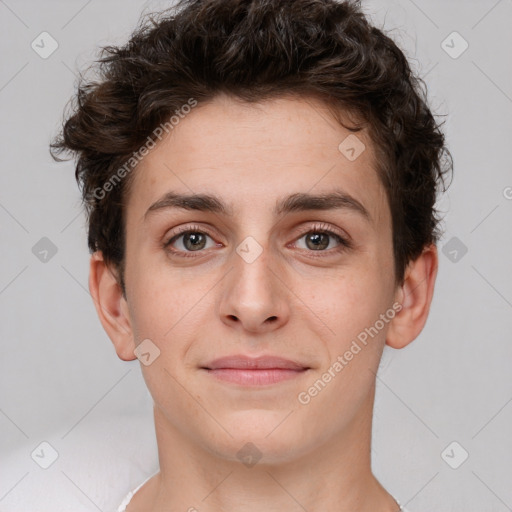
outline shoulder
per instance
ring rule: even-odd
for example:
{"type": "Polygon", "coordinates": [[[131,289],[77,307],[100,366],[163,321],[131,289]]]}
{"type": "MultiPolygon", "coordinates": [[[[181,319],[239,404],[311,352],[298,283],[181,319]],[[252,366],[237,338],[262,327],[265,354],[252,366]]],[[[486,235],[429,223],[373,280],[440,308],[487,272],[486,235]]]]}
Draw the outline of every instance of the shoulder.
{"type": "Polygon", "coordinates": [[[156,482],[156,476],[160,473],[158,471],[152,475],[148,477],[142,482],[133,490],[128,493],[123,500],[119,506],[116,512],[125,512],[128,505],[133,502],[134,505],[136,505],[134,508],[140,507],[140,503],[137,505],[136,501],[148,499],[148,491],[154,491],[154,485],[156,482]],[[136,498],[133,497],[137,494],[136,498]],[[141,492],[137,491],[141,490],[141,492]]]}

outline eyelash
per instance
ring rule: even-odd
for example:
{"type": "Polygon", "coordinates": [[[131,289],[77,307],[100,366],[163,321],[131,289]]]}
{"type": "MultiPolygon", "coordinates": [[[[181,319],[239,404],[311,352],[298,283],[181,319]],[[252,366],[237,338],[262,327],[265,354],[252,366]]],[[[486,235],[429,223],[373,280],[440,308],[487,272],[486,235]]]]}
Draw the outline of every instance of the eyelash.
{"type": "MultiPolygon", "coordinates": [[[[304,249],[311,254],[312,257],[326,257],[321,254],[314,254],[315,252],[332,254],[333,253],[339,253],[352,248],[352,243],[346,238],[339,233],[332,230],[327,224],[320,223],[309,226],[301,231],[296,239],[297,240],[310,233],[319,233],[328,235],[336,239],[339,243],[338,247],[327,251],[315,251],[304,249]]],[[[176,250],[171,248],[172,243],[185,234],[192,233],[200,233],[211,237],[211,235],[202,228],[196,225],[190,225],[178,229],[171,237],[170,239],[163,244],[163,248],[169,251],[170,253],[179,257],[198,257],[193,255],[194,252],[204,252],[202,251],[185,251],[176,250]]]]}

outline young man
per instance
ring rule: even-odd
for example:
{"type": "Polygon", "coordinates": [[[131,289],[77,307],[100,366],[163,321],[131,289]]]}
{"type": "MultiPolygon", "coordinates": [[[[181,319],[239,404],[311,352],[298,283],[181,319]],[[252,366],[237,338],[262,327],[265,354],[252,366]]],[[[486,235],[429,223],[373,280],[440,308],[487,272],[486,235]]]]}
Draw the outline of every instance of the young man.
{"type": "Polygon", "coordinates": [[[437,269],[436,191],[449,167],[443,168],[444,140],[402,52],[385,34],[369,25],[356,3],[313,0],[186,0],[156,20],[141,26],[126,46],[106,48],[99,79],[80,85],[76,107],[52,147],[55,155],[66,149],[78,156],[76,172],[88,214],[91,257],[89,286],[101,321],[122,360],[140,359],[144,379],[153,398],[160,470],[127,496],[118,510],[156,512],[175,510],[223,511],[396,512],[402,508],[371,473],[370,446],[376,375],[384,344],[401,349],[417,337],[427,320],[437,269]]]}

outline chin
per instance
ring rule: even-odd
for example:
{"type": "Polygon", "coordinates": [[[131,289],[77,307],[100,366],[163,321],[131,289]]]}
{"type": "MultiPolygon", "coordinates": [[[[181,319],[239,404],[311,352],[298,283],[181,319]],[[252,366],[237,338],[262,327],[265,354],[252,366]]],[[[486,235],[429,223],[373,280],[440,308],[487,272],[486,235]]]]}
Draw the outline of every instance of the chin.
{"type": "Polygon", "coordinates": [[[288,411],[246,411],[238,414],[231,421],[219,419],[219,421],[230,434],[223,432],[223,436],[217,436],[208,443],[208,449],[220,458],[245,463],[246,459],[252,461],[245,465],[256,464],[269,464],[273,465],[291,462],[300,456],[302,452],[308,451],[306,439],[302,439],[302,429],[293,424],[292,414],[287,418],[288,411]]]}

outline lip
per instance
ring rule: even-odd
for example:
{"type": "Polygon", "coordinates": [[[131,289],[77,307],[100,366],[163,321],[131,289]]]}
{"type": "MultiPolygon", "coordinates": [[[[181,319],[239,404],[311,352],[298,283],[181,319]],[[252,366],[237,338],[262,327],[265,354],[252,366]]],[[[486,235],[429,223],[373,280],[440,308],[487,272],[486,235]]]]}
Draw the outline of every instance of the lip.
{"type": "Polygon", "coordinates": [[[212,370],[225,369],[252,370],[274,369],[285,370],[294,370],[298,371],[308,369],[308,366],[291,360],[275,356],[262,356],[253,358],[243,355],[234,355],[216,359],[205,366],[204,368],[212,370]]]}
{"type": "Polygon", "coordinates": [[[297,362],[274,356],[265,356],[254,358],[242,355],[234,355],[217,359],[202,368],[215,378],[223,381],[246,386],[254,386],[269,385],[296,378],[307,371],[309,367],[297,362]]]}

